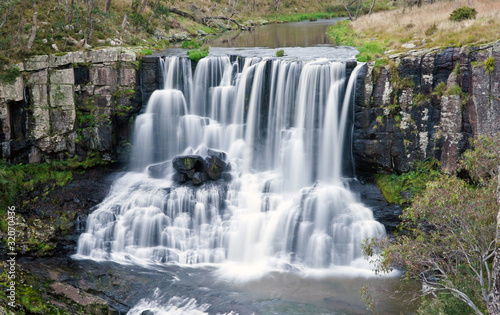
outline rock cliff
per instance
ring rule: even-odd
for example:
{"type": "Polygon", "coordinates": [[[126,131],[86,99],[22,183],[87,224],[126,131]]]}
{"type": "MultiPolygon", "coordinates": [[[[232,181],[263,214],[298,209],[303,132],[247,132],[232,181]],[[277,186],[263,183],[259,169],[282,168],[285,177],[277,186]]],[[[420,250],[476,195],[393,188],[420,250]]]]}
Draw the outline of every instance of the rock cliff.
{"type": "Polygon", "coordinates": [[[131,50],[120,48],[68,53],[63,55],[49,55],[35,56],[18,65],[22,73],[12,84],[0,84],[0,158],[6,159],[14,163],[36,163],[54,159],[63,159],[75,156],[83,158],[90,152],[99,152],[104,160],[123,160],[130,146],[129,139],[134,117],[139,111],[142,105],[139,77],[139,63],[136,53],[131,50]]]}
{"type": "Polygon", "coordinates": [[[440,51],[416,51],[403,55],[393,55],[383,62],[367,63],[358,83],[355,111],[354,142],[354,154],[358,172],[362,173],[393,172],[403,172],[409,170],[412,162],[430,157],[440,160],[444,169],[451,174],[456,172],[458,157],[469,147],[469,138],[481,135],[492,135],[500,132],[500,41],[494,44],[478,47],[450,48],[440,51]]]}

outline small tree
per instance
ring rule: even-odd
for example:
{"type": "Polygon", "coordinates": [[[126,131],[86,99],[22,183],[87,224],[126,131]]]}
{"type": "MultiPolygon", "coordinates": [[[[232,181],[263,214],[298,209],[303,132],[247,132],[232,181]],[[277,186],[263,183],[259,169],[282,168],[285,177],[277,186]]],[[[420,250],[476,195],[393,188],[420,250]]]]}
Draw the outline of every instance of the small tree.
{"type": "Polygon", "coordinates": [[[377,272],[386,272],[395,267],[405,268],[407,280],[411,278],[421,280],[428,289],[421,294],[447,293],[464,302],[477,314],[483,314],[490,302],[489,295],[492,290],[493,281],[491,269],[496,247],[496,220],[498,205],[496,196],[498,168],[500,161],[500,141],[498,137],[494,139],[483,137],[473,143],[475,150],[470,150],[465,153],[461,165],[462,169],[467,171],[470,179],[466,181],[456,177],[444,175],[436,181],[429,183],[426,192],[415,200],[412,206],[403,212],[401,227],[405,234],[392,243],[387,239],[380,240],[372,239],[365,247],[365,254],[374,260],[377,272]]]}

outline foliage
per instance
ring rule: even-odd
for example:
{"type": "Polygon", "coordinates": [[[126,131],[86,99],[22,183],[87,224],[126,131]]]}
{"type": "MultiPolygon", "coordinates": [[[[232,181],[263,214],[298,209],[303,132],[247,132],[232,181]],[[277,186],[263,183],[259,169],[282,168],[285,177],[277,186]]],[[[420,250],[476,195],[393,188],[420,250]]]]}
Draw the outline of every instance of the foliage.
{"type": "Polygon", "coordinates": [[[282,57],[286,54],[285,53],[283,49],[281,49],[277,51],[276,54],[277,57],[282,57]]]}
{"type": "Polygon", "coordinates": [[[383,52],[386,50],[386,43],[376,40],[367,40],[359,33],[352,29],[350,21],[339,21],[329,28],[327,33],[334,41],[338,45],[355,46],[360,53],[357,56],[357,60],[361,62],[367,62],[382,57],[383,52]]]}
{"type": "Polygon", "coordinates": [[[198,49],[187,51],[187,54],[190,59],[197,62],[201,59],[205,57],[209,54],[209,46],[207,45],[205,45],[198,49]]]}
{"type": "Polygon", "coordinates": [[[441,175],[428,184],[423,195],[415,198],[412,206],[404,211],[400,228],[405,233],[392,242],[387,239],[373,239],[364,246],[366,255],[373,258],[378,272],[386,272],[396,267],[406,268],[405,278],[420,279],[428,287],[422,294],[436,294],[440,300],[424,303],[424,309],[434,303],[436,307],[445,309],[454,308],[453,315],[460,311],[461,306],[453,302],[458,300],[466,304],[475,314],[482,314],[486,309],[489,294],[492,287],[491,266],[495,250],[496,218],[498,207],[496,196],[498,169],[500,162],[500,137],[491,138],[481,137],[473,143],[475,150],[469,150],[464,154],[461,168],[467,172],[472,180],[471,183],[453,176],[441,175]],[[447,302],[447,297],[453,300],[447,302]]]}
{"type": "Polygon", "coordinates": [[[417,161],[414,165],[413,170],[400,175],[394,174],[378,174],[374,177],[377,185],[388,202],[402,204],[409,203],[413,198],[422,194],[425,190],[428,182],[435,180],[441,176],[440,165],[437,160],[428,159],[423,161],[417,161]]]}
{"type": "MultiPolygon", "coordinates": [[[[86,159],[80,162],[77,157],[63,161],[56,161],[39,164],[20,164],[14,165],[0,160],[0,212],[13,204],[17,194],[20,191],[31,191],[38,185],[52,182],[52,186],[62,186],[69,182],[72,178],[73,172],[93,167],[99,165],[103,165],[107,163],[101,159],[99,153],[93,152],[88,155],[86,159]]],[[[5,226],[5,222],[3,219],[1,229],[4,230],[5,226]]]]}
{"type": "Polygon", "coordinates": [[[489,57],[484,63],[484,67],[486,72],[490,75],[493,73],[495,66],[495,61],[493,57],[489,57]]]}
{"type": "Polygon", "coordinates": [[[144,49],[141,51],[141,55],[150,55],[154,52],[152,50],[147,48],[148,49],[144,49]]]}
{"type": "Polygon", "coordinates": [[[203,44],[203,43],[198,41],[194,41],[190,40],[191,41],[183,41],[182,46],[183,49],[196,49],[200,48],[203,44]]]}
{"type": "Polygon", "coordinates": [[[20,73],[20,69],[18,67],[14,66],[10,66],[8,65],[8,61],[6,57],[0,55],[0,83],[10,84],[15,82],[16,78],[19,77],[20,73]]]}
{"type": "Polygon", "coordinates": [[[460,22],[461,21],[469,19],[475,19],[478,12],[475,8],[465,6],[456,9],[451,13],[449,19],[452,21],[460,22]]]}

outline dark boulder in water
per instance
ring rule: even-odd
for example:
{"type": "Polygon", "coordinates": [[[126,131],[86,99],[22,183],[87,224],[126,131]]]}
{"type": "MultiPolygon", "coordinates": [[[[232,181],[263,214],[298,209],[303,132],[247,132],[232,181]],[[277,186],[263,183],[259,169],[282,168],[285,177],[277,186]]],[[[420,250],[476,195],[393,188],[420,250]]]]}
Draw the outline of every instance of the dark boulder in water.
{"type": "Polygon", "coordinates": [[[149,166],[148,169],[149,176],[155,178],[164,178],[168,167],[171,162],[169,161],[165,162],[164,162],[152,165],[149,166]]]}
{"type": "Polygon", "coordinates": [[[204,159],[200,156],[196,155],[187,155],[183,156],[176,156],[172,161],[173,166],[175,170],[181,173],[186,173],[190,170],[194,169],[196,171],[200,172],[204,171],[206,167],[204,159]]]}
{"type": "Polygon", "coordinates": [[[223,172],[225,171],[227,167],[227,163],[215,156],[211,156],[208,160],[207,162],[208,166],[207,171],[208,176],[213,180],[218,180],[223,172]]]}
{"type": "Polygon", "coordinates": [[[173,168],[176,170],[177,174],[172,177],[173,181],[180,183],[192,182],[193,185],[200,185],[209,180],[216,181],[222,178],[225,181],[232,181],[232,175],[226,172],[231,170],[230,164],[226,162],[227,154],[222,151],[212,149],[208,149],[206,159],[198,155],[190,155],[176,156],[172,161],[173,168]]]}
{"type": "Polygon", "coordinates": [[[227,159],[227,154],[225,152],[217,150],[212,149],[208,149],[207,151],[207,155],[210,157],[216,157],[221,160],[226,161],[227,159]]]}
{"type": "Polygon", "coordinates": [[[172,176],[171,180],[175,182],[184,183],[187,181],[187,178],[185,174],[179,173],[177,173],[173,175],[172,176]]]}
{"type": "Polygon", "coordinates": [[[192,180],[193,184],[196,185],[200,185],[208,180],[208,177],[206,173],[198,172],[196,172],[193,177],[192,180]]]}

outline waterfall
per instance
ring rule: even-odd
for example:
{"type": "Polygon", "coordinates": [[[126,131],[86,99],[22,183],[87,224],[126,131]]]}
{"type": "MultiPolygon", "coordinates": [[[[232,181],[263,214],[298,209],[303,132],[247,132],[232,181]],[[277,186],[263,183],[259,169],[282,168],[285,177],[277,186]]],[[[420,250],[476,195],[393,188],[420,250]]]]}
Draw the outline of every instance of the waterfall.
{"type": "Polygon", "coordinates": [[[330,60],[300,61],[266,58],[239,57],[233,62],[226,56],[204,58],[197,65],[193,75],[189,59],[181,57],[166,57],[161,60],[162,88],[151,95],[146,112],[136,118],[132,156],[133,170],[115,181],[108,196],[88,218],[86,231],[80,236],[76,257],[130,262],[196,264],[207,263],[229,263],[271,266],[275,268],[331,268],[335,266],[363,266],[361,243],[365,238],[385,235],[385,228],[374,220],[372,211],[359,202],[344,183],[345,170],[353,168],[350,153],[354,90],[360,64],[347,77],[346,64],[330,60]],[[207,157],[209,149],[225,150],[231,169],[231,180],[220,180],[198,186],[173,182],[172,158],[180,154],[194,154],[207,157]],[[151,177],[146,169],[154,163],[165,171],[162,176],[151,177]]]}

